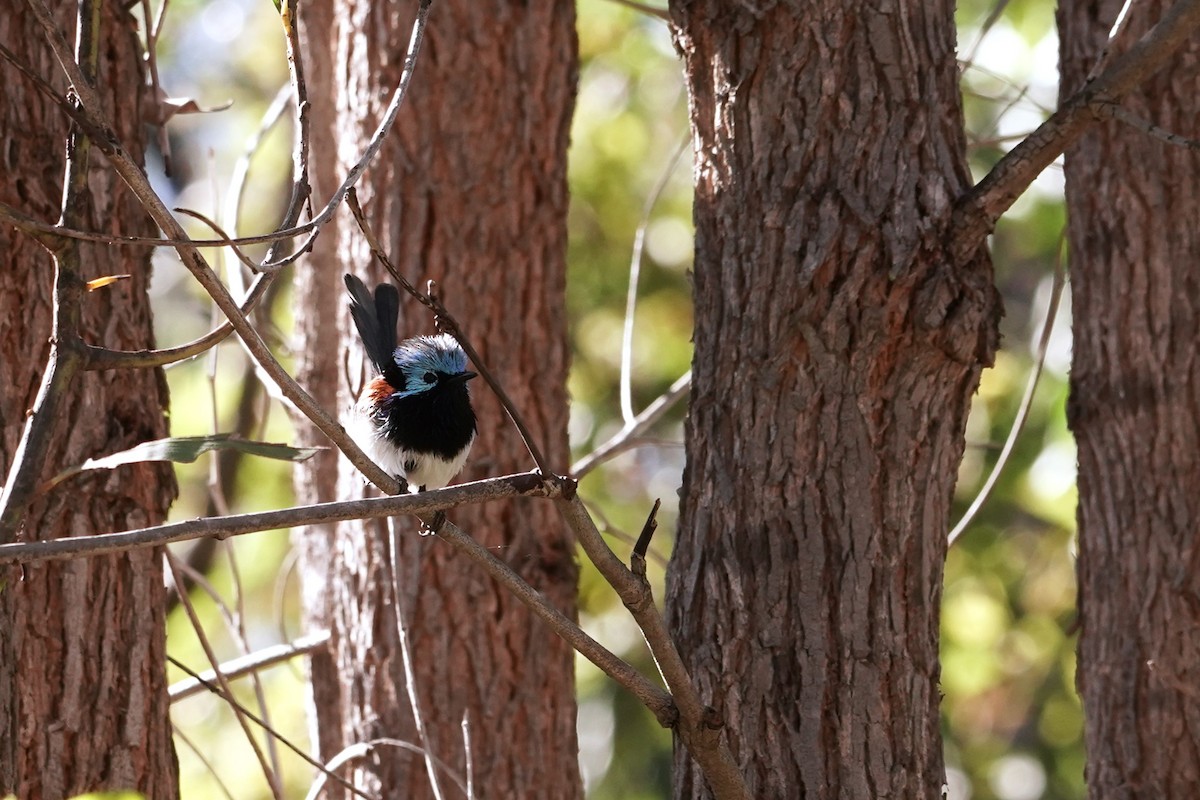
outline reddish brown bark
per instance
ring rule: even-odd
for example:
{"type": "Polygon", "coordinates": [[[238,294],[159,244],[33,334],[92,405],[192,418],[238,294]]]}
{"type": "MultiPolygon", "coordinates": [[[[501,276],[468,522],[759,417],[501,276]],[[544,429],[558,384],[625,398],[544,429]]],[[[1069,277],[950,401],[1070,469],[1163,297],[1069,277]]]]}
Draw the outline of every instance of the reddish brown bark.
{"type": "MultiPolygon", "coordinates": [[[[572,4],[438,0],[401,121],[364,179],[359,195],[381,241],[415,284],[434,277],[484,358],[510,392],[557,466],[567,464],[565,285],[566,145],[577,68],[572,4]]],[[[489,797],[570,798],[581,794],[575,737],[573,654],[515,600],[437,538],[417,536],[410,520],[395,520],[400,528],[401,603],[409,629],[432,751],[461,774],[466,772],[460,722],[469,717],[475,778],[489,797]]],[[[328,758],[349,743],[382,736],[415,740],[398,647],[386,534],[382,526],[348,526],[301,536],[309,624],[331,627],[333,656],[313,661],[313,678],[321,753],[328,758]]],[[[399,78],[416,4],[342,0],[329,9],[305,7],[312,92],[331,101],[316,117],[335,124],[317,134],[319,192],[336,185],[365,146],[399,78]]],[[[302,286],[303,380],[334,408],[350,405],[342,364],[348,349],[351,375],[360,376],[361,348],[351,328],[340,273],[363,272],[371,257],[351,221],[341,220],[336,235],[328,231],[302,286]]],[[[560,520],[547,503],[456,510],[449,517],[507,561],[564,612],[574,615],[577,568],[560,520]]],[[[531,462],[491,393],[477,380],[472,386],[480,432],[463,480],[531,468],[531,462]]],[[[375,764],[359,763],[355,779],[390,796],[427,797],[429,790],[422,759],[404,751],[382,750],[375,764]]],[[[305,500],[333,496],[335,461],[315,462],[299,485],[305,500]]],[[[432,321],[419,305],[404,301],[404,335],[432,332],[432,321]]],[[[361,494],[362,479],[342,460],[340,494],[361,494]]]]}
{"type": "MultiPolygon", "coordinates": [[[[1069,419],[1078,444],[1080,629],[1078,683],[1084,702],[1089,796],[1096,798],[1192,798],[1200,785],[1200,639],[1200,578],[1195,563],[1200,512],[1200,381],[1194,365],[1200,337],[1200,282],[1194,265],[1200,260],[1200,155],[1114,121],[1098,125],[1066,153],[1074,343],[1069,419]]],[[[1196,88],[1200,75],[1200,46],[1193,38],[1163,71],[1121,101],[1121,107],[1166,129],[1194,136],[1200,125],[1196,88]]],[[[1122,3],[1075,0],[1060,5],[1063,95],[1080,88],[1098,58],[1122,3]]],[[[1133,5],[1129,22],[1131,39],[1151,27],[1172,4],[1151,0],[1133,5]]]]}
{"type": "MultiPolygon", "coordinates": [[[[0,792],[24,798],[60,798],[98,789],[136,789],[156,799],[178,796],[165,681],[165,601],[160,550],[122,556],[6,568],[0,576],[0,792]]],[[[0,474],[7,474],[49,352],[54,261],[33,239],[0,226],[0,445],[0,474]]],[[[166,435],[166,388],[160,371],[80,373],[63,405],[42,479],[66,467],[166,435]]],[[[7,64],[0,64],[0,173],[0,200],[40,220],[55,221],[60,213],[67,133],[66,116],[7,64]]],[[[144,464],[73,477],[32,503],[22,535],[24,539],[49,539],[141,527],[161,522],[176,490],[170,468],[144,464]]],[[[147,250],[81,244],[82,279],[129,273],[132,278],[86,295],[81,334],[87,342],[125,349],[152,347],[149,301],[150,262],[147,250]]],[[[127,150],[137,157],[143,151],[141,50],[132,18],[115,3],[103,3],[98,87],[116,121],[117,132],[127,150]]],[[[88,182],[91,192],[81,227],[127,235],[153,236],[156,229],[98,154],[93,154],[88,182]]],[[[65,94],[67,88],[59,66],[22,2],[0,12],[0,41],[65,94]]],[[[56,12],[69,41],[74,35],[73,3],[56,12]]]]}
{"type": "MultiPolygon", "coordinates": [[[[970,397],[994,352],[999,306],[985,255],[957,268],[943,250],[952,202],[969,186],[955,56],[954,4],[948,0],[887,5],[839,0],[759,6],[720,0],[678,1],[671,6],[691,94],[696,166],[695,354],[681,523],[667,588],[670,619],[704,699],[722,713],[733,750],[756,797],[938,798],[944,781],[938,710],[938,617],[948,516],[970,397]]],[[[675,797],[706,796],[703,776],[677,747],[675,797]]]]}

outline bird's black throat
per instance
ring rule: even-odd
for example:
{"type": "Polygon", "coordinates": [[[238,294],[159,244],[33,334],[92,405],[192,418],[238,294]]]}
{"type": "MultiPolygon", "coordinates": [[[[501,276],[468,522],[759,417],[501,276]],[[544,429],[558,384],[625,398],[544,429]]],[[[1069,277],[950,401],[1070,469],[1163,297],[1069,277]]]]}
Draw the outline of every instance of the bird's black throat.
{"type": "Polygon", "coordinates": [[[401,448],[418,453],[428,453],[450,460],[471,442],[476,432],[476,418],[470,403],[467,387],[462,382],[448,382],[421,393],[405,397],[393,396],[383,402],[376,413],[382,434],[388,441],[401,448]]]}

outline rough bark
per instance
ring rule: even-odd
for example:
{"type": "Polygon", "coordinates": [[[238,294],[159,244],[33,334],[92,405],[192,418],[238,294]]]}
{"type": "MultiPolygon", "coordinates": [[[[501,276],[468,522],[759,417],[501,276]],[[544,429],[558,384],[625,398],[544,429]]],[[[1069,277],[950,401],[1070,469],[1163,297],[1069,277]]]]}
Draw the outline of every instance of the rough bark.
{"type": "MultiPolygon", "coordinates": [[[[985,254],[956,269],[943,250],[952,202],[969,185],[955,56],[953,2],[885,3],[837,0],[751,7],[726,0],[694,0],[670,5],[689,85],[696,162],[695,352],[680,530],[668,577],[668,614],[703,698],[722,713],[732,748],[756,797],[938,798],[944,782],[938,711],[938,617],[948,516],[970,398],[994,352],[999,303],[985,254]]],[[[675,797],[707,796],[702,776],[677,746],[675,797]]]]}
{"type": "MultiPolygon", "coordinates": [[[[438,0],[401,120],[358,191],[369,219],[395,261],[417,286],[434,277],[483,357],[510,391],[555,464],[567,464],[565,285],[566,146],[577,68],[572,4],[438,0]]],[[[437,538],[417,536],[411,520],[399,520],[401,596],[433,752],[465,775],[461,720],[470,719],[474,777],[489,797],[579,797],[572,653],[514,599],[437,538]]],[[[353,742],[383,736],[415,740],[398,646],[386,528],[350,525],[301,537],[308,619],[332,631],[332,658],[313,663],[316,725],[324,758],[353,742]]],[[[318,132],[318,194],[334,186],[364,148],[399,78],[416,4],[341,0],[328,9],[305,7],[312,93],[330,99],[332,128],[318,132]]],[[[351,379],[360,384],[362,349],[351,327],[340,279],[344,271],[383,277],[348,217],[307,267],[300,302],[306,339],[300,377],[326,401],[344,410],[351,402],[342,364],[348,350],[351,379]]],[[[570,542],[551,506],[527,504],[456,511],[449,516],[510,564],[563,611],[574,615],[577,571],[570,542]]],[[[462,480],[526,469],[532,464],[493,396],[476,380],[471,387],[481,430],[462,480]]],[[[359,763],[355,779],[390,796],[425,797],[431,794],[420,757],[385,749],[373,763],[359,763]]],[[[344,462],[314,465],[298,487],[305,501],[363,493],[361,478],[344,462]]],[[[432,332],[432,321],[415,302],[404,301],[403,335],[432,332]]]]}
{"type": "MultiPolygon", "coordinates": [[[[1200,518],[1200,382],[1194,363],[1200,336],[1200,281],[1194,266],[1200,259],[1200,154],[1166,143],[1115,120],[1098,125],[1065,154],[1074,338],[1069,417],[1078,445],[1079,610],[1080,626],[1078,685],[1084,701],[1089,796],[1095,798],[1191,798],[1200,784],[1200,661],[1196,520],[1200,518]]],[[[1192,40],[1164,71],[1122,100],[1121,107],[1166,129],[1193,136],[1199,127],[1200,44],[1192,40]]],[[[1060,4],[1063,95],[1080,87],[1100,54],[1121,3],[1077,0],[1060,4]]],[[[1138,36],[1162,16],[1171,3],[1150,0],[1132,6],[1129,35],[1138,36]]]]}
{"type": "MultiPolygon", "coordinates": [[[[0,790],[25,798],[60,798],[98,789],[135,789],[158,799],[178,796],[177,772],[169,722],[165,675],[165,601],[160,551],[5,569],[0,576],[0,790]]],[[[54,261],[33,239],[0,226],[0,474],[7,474],[49,352],[54,261]]],[[[43,478],[65,467],[166,435],[166,388],[160,371],[81,373],[64,405],[43,478]]],[[[28,513],[22,539],[49,539],[141,527],[161,522],[177,490],[169,467],[144,464],[76,476],[36,499],[28,513]]],[[[59,218],[68,120],[9,65],[2,65],[0,101],[0,200],[49,222],[59,218]]],[[[81,333],[86,341],[125,349],[152,347],[149,301],[150,260],[148,250],[82,244],[82,279],[126,273],[133,277],[86,296],[81,333]]],[[[143,152],[141,51],[133,19],[114,1],[103,7],[98,87],[110,108],[124,146],[135,156],[143,152]]],[[[154,236],[155,228],[100,156],[94,153],[89,174],[91,197],[82,227],[128,235],[154,236]]],[[[0,41],[65,94],[67,87],[60,69],[22,2],[0,12],[0,41]]],[[[56,12],[69,41],[74,28],[73,3],[56,12]]]]}

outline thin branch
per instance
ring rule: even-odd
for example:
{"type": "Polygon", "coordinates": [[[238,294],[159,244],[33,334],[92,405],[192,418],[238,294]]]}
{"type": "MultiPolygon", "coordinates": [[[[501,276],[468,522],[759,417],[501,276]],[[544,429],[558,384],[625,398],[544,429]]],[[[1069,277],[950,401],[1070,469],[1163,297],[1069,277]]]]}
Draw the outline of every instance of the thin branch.
{"type": "Polygon", "coordinates": [[[713,709],[704,705],[660,613],[655,605],[649,582],[625,566],[608,547],[577,495],[558,501],[560,510],[581,546],[609,584],[614,588],[640,628],[663,678],[675,701],[679,716],[674,729],[688,751],[700,766],[716,797],[750,800],[749,789],[721,733],[723,728],[713,709]]]}
{"type": "Polygon", "coordinates": [[[656,499],[632,550],[631,559],[631,569],[635,574],[644,579],[646,574],[646,554],[653,536],[657,528],[657,514],[661,506],[661,499],[656,499]]]}
{"type": "Polygon", "coordinates": [[[257,265],[255,261],[247,256],[232,240],[230,236],[225,232],[222,226],[203,213],[187,208],[178,207],[173,210],[179,214],[191,217],[202,222],[220,237],[225,246],[232,252],[238,262],[252,270],[257,269],[257,265]]]}
{"type": "MultiPolygon", "coordinates": [[[[596,504],[585,500],[584,502],[590,515],[598,521],[597,525],[603,535],[611,537],[629,546],[631,550],[636,544],[636,537],[629,533],[616,527],[596,504]]],[[[653,560],[665,570],[669,560],[655,548],[651,548],[646,553],[647,557],[653,560]]]]}
{"type": "Polygon", "coordinates": [[[295,88],[290,84],[284,84],[279,89],[264,113],[257,129],[248,139],[242,153],[236,161],[231,172],[230,183],[222,213],[223,224],[226,229],[236,233],[241,206],[252,160],[259,151],[266,136],[279,122],[295,96],[295,88]]]}
{"type": "Polygon", "coordinates": [[[449,765],[426,752],[423,748],[406,741],[389,738],[380,738],[347,746],[327,762],[306,796],[306,800],[316,800],[324,786],[326,777],[335,774],[333,771],[353,761],[370,755],[373,750],[381,746],[394,747],[431,758],[444,773],[454,781],[467,796],[471,796],[469,784],[464,784],[463,779],[455,773],[449,765]]]}
{"type": "MultiPolygon", "coordinates": [[[[294,83],[282,85],[264,114],[257,130],[248,140],[244,149],[233,167],[222,213],[223,227],[236,236],[238,229],[240,210],[246,187],[251,163],[259,151],[266,136],[277,124],[298,92],[294,83]]],[[[307,170],[307,163],[299,164],[297,153],[303,154],[306,159],[307,149],[306,132],[298,130],[294,145],[294,170],[307,170]]],[[[236,297],[245,293],[243,276],[241,270],[228,270],[230,288],[236,297]]],[[[297,172],[293,182],[293,199],[298,196],[301,184],[307,186],[307,172],[297,172]]],[[[289,227],[297,221],[286,214],[277,228],[289,227]]],[[[256,280],[272,280],[275,273],[263,273],[256,280]]],[[[271,260],[269,252],[265,260],[271,260]]],[[[251,271],[257,271],[256,265],[251,271]]]]}
{"type": "Polygon", "coordinates": [[[170,702],[176,702],[208,690],[208,685],[216,680],[216,671],[220,672],[230,681],[326,648],[330,639],[330,632],[323,630],[302,637],[292,642],[270,646],[220,664],[215,670],[211,669],[188,678],[173,683],[168,690],[170,702]]]}
{"type": "MultiPolygon", "coordinates": [[[[92,370],[124,369],[131,368],[151,368],[165,366],[196,357],[203,354],[223,341],[233,332],[234,328],[230,322],[224,321],[210,332],[190,342],[169,348],[126,351],[84,344],[88,359],[85,369],[92,370]]],[[[267,292],[273,279],[268,273],[258,276],[239,307],[242,314],[248,316],[267,292]]]]}
{"type": "MultiPolygon", "coordinates": [[[[417,12],[400,79],[384,116],[359,160],[348,172],[343,182],[322,211],[309,222],[313,229],[308,237],[297,249],[295,254],[281,260],[264,263],[259,267],[265,271],[279,268],[310,249],[322,226],[330,219],[349,191],[354,187],[378,152],[394,123],[408,90],[423,40],[427,21],[434,0],[419,0],[417,12]]],[[[293,7],[289,0],[289,8],[293,7]]]]}
{"type": "MultiPolygon", "coordinates": [[[[186,613],[201,646],[214,669],[214,673],[223,695],[232,700],[233,695],[228,682],[218,668],[219,663],[193,605],[186,592],[180,592],[180,602],[186,613]]],[[[235,716],[260,764],[262,770],[274,798],[282,800],[282,789],[278,775],[272,768],[249,727],[246,716],[249,712],[238,703],[231,703],[235,716]]],[[[176,585],[181,585],[182,581],[177,558],[168,550],[165,554],[166,562],[176,585]]],[[[179,663],[171,659],[173,663],[179,663]]]]}
{"type": "MultiPolygon", "coordinates": [[[[281,20],[284,26],[290,82],[294,92],[296,116],[295,120],[296,134],[293,150],[293,188],[285,214],[278,228],[284,229],[295,226],[306,206],[311,216],[311,198],[312,192],[309,182],[309,147],[311,140],[311,119],[302,53],[299,37],[298,0],[287,0],[281,8],[281,20]]],[[[269,263],[275,261],[277,248],[285,241],[281,239],[273,243],[262,262],[269,263]]]]}
{"type": "Polygon", "coordinates": [[[964,67],[972,65],[979,49],[987,35],[1002,15],[1010,0],[996,0],[993,6],[979,29],[978,35],[972,45],[960,59],[964,67]]]}
{"type": "Polygon", "coordinates": [[[1189,40],[1200,25],[1200,0],[1178,0],[1161,20],[1125,53],[1117,57],[1093,80],[1065,101],[1056,112],[1023,141],[1006,154],[985,177],[959,201],[954,213],[951,252],[957,263],[965,263],[980,248],[1000,217],[1044,169],[1087,129],[1102,113],[1102,106],[1114,104],[1146,78],[1162,68],[1184,42],[1189,40]]]}
{"type": "Polygon", "coordinates": [[[1036,350],[1034,366],[1030,373],[1025,390],[1012,426],[990,474],[965,513],[948,535],[948,547],[953,546],[974,519],[988,498],[1010,457],[1027,418],[1044,365],[1065,281],[1062,254],[1066,234],[1060,244],[1052,288],[1046,316],[1036,350]]]}
{"type": "MultiPolygon", "coordinates": [[[[226,541],[221,543],[225,550],[230,569],[235,594],[234,598],[235,602],[230,627],[231,637],[246,656],[252,652],[245,626],[245,591],[233,542],[226,541]]],[[[254,671],[249,674],[260,716],[269,727],[273,727],[262,681],[258,673],[254,671]]],[[[278,747],[274,738],[269,738],[267,743],[269,760],[276,775],[281,773],[278,747]]],[[[217,454],[213,453],[213,462],[217,460],[217,454]]],[[[222,606],[227,608],[227,604],[222,602],[222,606]]]]}
{"type": "Polygon", "coordinates": [[[213,778],[222,792],[228,800],[237,800],[221,778],[215,768],[202,752],[183,731],[176,723],[172,725],[174,737],[183,742],[197,758],[213,778]]]}
{"type": "MultiPolygon", "coordinates": [[[[444,795],[438,778],[436,766],[437,759],[430,748],[430,738],[427,734],[423,709],[417,684],[417,678],[409,644],[404,605],[401,600],[400,573],[402,559],[399,534],[395,518],[389,518],[386,522],[388,532],[387,536],[390,550],[391,587],[393,598],[393,608],[402,663],[405,673],[405,690],[408,697],[417,736],[434,800],[444,800],[444,795]]],[[[419,568],[419,563],[415,558],[411,563],[414,574],[419,568]]]]}
{"type": "Polygon", "coordinates": [[[1158,126],[1138,116],[1124,107],[1114,105],[1104,107],[1104,113],[1146,134],[1172,145],[1195,151],[1200,150],[1200,140],[1185,137],[1158,126]]]}
{"type": "Polygon", "coordinates": [[[653,402],[633,420],[633,424],[625,426],[617,434],[572,465],[570,473],[576,480],[580,480],[601,464],[633,446],[640,437],[662,418],[677,402],[687,395],[690,389],[692,374],[690,370],[675,381],[667,391],[653,402]]]}
{"type": "Polygon", "coordinates": [[[670,22],[670,17],[668,9],[653,6],[634,0],[611,0],[611,2],[630,8],[644,14],[661,19],[670,22]]]}
{"type": "MultiPolygon", "coordinates": [[[[233,244],[241,245],[275,242],[305,234],[309,237],[291,256],[277,261],[266,261],[258,266],[264,272],[275,271],[310,249],[321,228],[332,216],[376,155],[394,122],[408,90],[433,0],[420,0],[403,72],[384,116],[359,160],[350,170],[343,182],[318,215],[305,224],[262,235],[232,239],[233,244]]],[[[103,152],[112,157],[109,148],[123,154],[109,126],[105,124],[98,96],[70,57],[64,38],[41,0],[26,0],[45,32],[56,56],[88,112],[87,121],[103,152]]],[[[218,240],[193,240],[177,226],[164,226],[156,217],[159,226],[167,235],[162,238],[138,237],[116,237],[33,221],[26,222],[30,229],[55,236],[130,245],[171,246],[179,248],[224,246],[226,242],[218,240]]],[[[298,95],[297,112],[302,141],[307,142],[308,116],[309,105],[304,97],[302,64],[293,56],[298,52],[293,25],[288,27],[289,61],[298,95]]],[[[303,189],[294,191],[288,214],[298,213],[306,196],[303,189]]],[[[300,168],[303,184],[298,177],[297,186],[307,187],[307,152],[295,159],[300,168]]]]}
{"type": "Polygon", "coordinates": [[[377,800],[356,787],[350,782],[326,769],[325,765],[314,759],[306,752],[276,730],[272,728],[243,706],[227,691],[218,685],[204,680],[201,675],[168,654],[167,660],[179,669],[199,681],[212,693],[220,698],[249,720],[254,723],[324,775],[332,779],[352,793],[366,800],[377,800]]]}
{"type": "Polygon", "coordinates": [[[630,665],[595,640],[544,598],[509,566],[452,523],[445,521],[436,535],[457,548],[484,568],[492,578],[505,587],[537,616],[549,624],[553,631],[569,645],[630,692],[647,708],[652,712],[663,727],[674,727],[678,718],[678,711],[670,694],[653,684],[630,665]]]}
{"type": "Polygon", "coordinates": [[[40,92],[54,103],[73,121],[78,113],[72,103],[39,74],[21,60],[9,49],[0,42],[0,57],[12,65],[40,92]]]}
{"type": "Polygon", "coordinates": [[[461,505],[476,504],[509,497],[557,497],[564,491],[565,483],[545,480],[538,473],[523,473],[461,484],[417,494],[397,495],[318,504],[265,512],[195,519],[129,531],[0,545],[0,564],[34,562],[96,556],[206,537],[224,538],[259,531],[351,520],[379,518],[401,514],[429,514],[461,505]]]}
{"type": "Polygon", "coordinates": [[[287,591],[290,579],[295,575],[299,557],[299,552],[290,546],[276,573],[272,595],[272,605],[276,626],[281,638],[287,641],[291,638],[287,629],[287,622],[285,610],[287,591]]]}
{"type": "MultiPolygon", "coordinates": [[[[23,214],[12,206],[0,202],[0,221],[5,221],[30,234],[41,237],[50,237],[54,240],[68,239],[120,246],[168,247],[191,246],[208,248],[225,246],[226,242],[221,240],[195,239],[185,235],[180,238],[121,235],[82,230],[34,219],[23,214]]],[[[232,238],[231,243],[241,246],[260,244],[268,244],[309,232],[312,224],[306,223],[297,227],[270,233],[232,238]]],[[[82,129],[105,132],[95,128],[93,123],[82,114],[73,111],[70,117],[73,121],[85,120],[82,129]]]]}
{"type": "Polygon", "coordinates": [[[473,752],[470,733],[469,718],[469,706],[464,708],[464,713],[461,725],[465,758],[466,782],[466,794],[467,800],[475,800],[473,758],[473,752]]]}
{"type": "MultiPolygon", "coordinates": [[[[141,0],[142,13],[146,29],[145,56],[148,65],[151,82],[151,101],[158,104],[165,95],[161,87],[157,58],[157,49],[158,39],[165,16],[168,0],[162,0],[159,7],[159,13],[156,18],[152,17],[149,0],[141,0]]],[[[164,173],[170,177],[172,170],[172,161],[169,137],[166,130],[166,118],[160,117],[156,128],[159,149],[162,155],[164,173]]]]}
{"type": "Polygon", "coordinates": [[[653,210],[662,194],[690,140],[684,136],[653,187],[645,202],[641,219],[636,230],[631,257],[629,283],[627,293],[621,356],[620,385],[620,401],[623,419],[627,426],[634,424],[634,415],[632,403],[632,357],[634,320],[638,294],[638,287],[643,256],[645,236],[653,210]]]}
{"type": "Polygon", "coordinates": [[[1123,4],[1116,17],[1113,25],[1110,29],[1107,39],[1100,53],[1085,79],[1085,83],[1089,83],[1095,79],[1107,65],[1117,41],[1128,28],[1129,13],[1133,0],[1124,0],[1123,4]]]}

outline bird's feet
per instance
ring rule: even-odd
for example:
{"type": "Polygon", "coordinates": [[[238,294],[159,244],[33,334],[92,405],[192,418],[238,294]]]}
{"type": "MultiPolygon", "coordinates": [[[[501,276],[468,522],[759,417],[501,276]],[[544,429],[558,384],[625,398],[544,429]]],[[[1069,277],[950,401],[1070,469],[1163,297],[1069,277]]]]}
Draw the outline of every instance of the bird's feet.
{"type": "Polygon", "coordinates": [[[428,523],[423,523],[419,533],[423,536],[436,535],[445,523],[447,518],[444,511],[438,509],[433,515],[428,523]]]}

